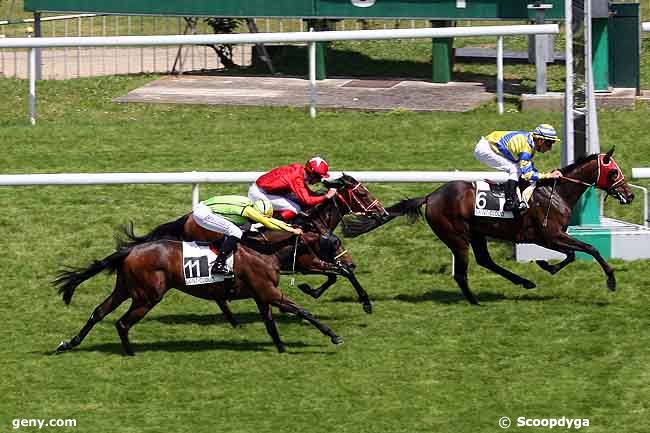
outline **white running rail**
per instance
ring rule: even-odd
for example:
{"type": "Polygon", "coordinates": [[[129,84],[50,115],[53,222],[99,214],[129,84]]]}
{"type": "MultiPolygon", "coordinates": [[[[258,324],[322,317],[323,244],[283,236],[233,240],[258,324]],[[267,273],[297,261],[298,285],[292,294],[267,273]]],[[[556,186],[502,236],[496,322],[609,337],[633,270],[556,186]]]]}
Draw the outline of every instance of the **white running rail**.
{"type": "MultiPolygon", "coordinates": [[[[251,183],[265,172],[177,172],[175,173],[76,173],[0,175],[0,186],[70,185],[144,184],[193,184],[192,202],[196,204],[199,200],[199,183],[251,183]]],[[[428,183],[445,182],[457,180],[472,181],[488,179],[498,181],[506,181],[507,173],[497,172],[471,171],[464,172],[458,171],[352,171],[346,173],[363,182],[377,182],[428,183]]],[[[341,172],[332,171],[331,174],[334,178],[342,176],[341,172]]]]}

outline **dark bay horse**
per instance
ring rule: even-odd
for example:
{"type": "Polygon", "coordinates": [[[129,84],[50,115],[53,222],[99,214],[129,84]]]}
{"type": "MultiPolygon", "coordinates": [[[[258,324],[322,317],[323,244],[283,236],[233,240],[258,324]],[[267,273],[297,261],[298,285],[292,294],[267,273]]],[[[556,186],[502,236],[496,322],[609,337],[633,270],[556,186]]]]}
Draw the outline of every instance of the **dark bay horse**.
{"type": "MultiPolygon", "coordinates": [[[[297,259],[295,268],[290,264],[286,264],[280,269],[284,272],[296,271],[305,274],[324,274],[328,279],[319,287],[313,290],[307,283],[298,286],[303,292],[317,299],[336,282],[338,276],[343,276],[348,279],[354,288],[366,314],[372,312],[372,305],[368,295],[357,279],[354,273],[354,262],[333,232],[341,221],[344,215],[352,214],[377,219],[388,215],[380,202],[370,193],[366,187],[351,176],[343,174],[340,178],[322,182],[329,188],[334,188],[338,191],[334,197],[300,214],[291,222],[306,230],[321,234],[322,242],[337,245],[335,254],[331,255],[331,260],[325,260],[322,254],[320,256],[305,254],[297,259]]],[[[130,240],[129,246],[161,239],[212,241],[222,235],[206,230],[197,224],[189,213],[176,220],[160,225],[147,234],[139,237],[127,228],[124,233],[130,240]]],[[[228,314],[220,303],[225,315],[228,314]]],[[[270,231],[264,231],[268,235],[270,231]]]]}
{"type": "MultiPolygon", "coordinates": [[[[621,204],[629,204],[634,198],[619,167],[612,157],[613,149],[606,154],[595,154],[581,159],[561,170],[563,176],[556,183],[552,180],[539,181],[530,201],[530,209],[519,219],[506,219],[474,216],[475,190],[473,183],[461,181],[450,182],[424,197],[404,200],[388,208],[389,216],[386,221],[405,214],[413,220],[422,215],[421,208],[425,204],[424,215],[431,229],[451,250],[454,256],[454,278],[468,301],[473,304],[479,303],[468,287],[467,274],[469,245],[473,249],[477,263],[483,267],[497,273],[515,284],[530,289],[535,287],[534,283],[499,266],[492,260],[487,247],[487,237],[520,243],[532,243],[566,254],[566,259],[554,265],[540,259],[536,264],[553,275],[575,260],[575,251],[587,253],[597,260],[607,277],[607,285],[610,290],[615,290],[616,282],[613,270],[594,247],[571,237],[566,232],[573,209],[581,195],[589,188],[594,186],[617,198],[621,204]]],[[[349,236],[357,236],[382,225],[376,221],[361,221],[354,226],[349,224],[344,233],[349,236]]]]}
{"type": "Polygon", "coordinates": [[[294,248],[311,250],[310,243],[318,242],[317,238],[304,235],[297,244],[292,234],[284,234],[280,239],[260,245],[254,241],[245,242],[239,246],[234,254],[234,281],[188,286],[184,283],[182,242],[170,240],[160,240],[127,247],[119,247],[114,253],[83,268],[61,271],[53,282],[59,289],[65,303],[69,304],[77,286],[103,271],[116,272],[115,290],[94,311],[81,331],[68,342],[62,342],[56,352],[63,352],[78,346],[95,325],[130,297],[132,303],[128,311],[115,323],[126,355],[134,355],[128,336],[129,330],[161,301],[167,291],[174,288],[196,297],[225,304],[225,300],[254,298],[267,330],[279,352],[285,351],[272,315],[271,306],[279,308],[281,312],[294,314],[312,324],[336,344],[342,343],[342,339],[328,327],[320,322],[308,311],[290,299],[278,288],[281,264],[292,259],[294,248]]]}

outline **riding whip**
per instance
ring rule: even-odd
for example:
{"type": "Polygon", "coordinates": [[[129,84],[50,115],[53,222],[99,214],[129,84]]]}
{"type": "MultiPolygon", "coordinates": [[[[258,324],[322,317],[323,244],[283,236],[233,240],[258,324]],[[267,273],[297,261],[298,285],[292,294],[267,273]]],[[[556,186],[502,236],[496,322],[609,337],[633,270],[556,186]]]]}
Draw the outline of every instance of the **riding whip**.
{"type": "Polygon", "coordinates": [[[554,193],[557,182],[557,178],[554,179],[554,180],[552,189],[547,209],[544,220],[543,225],[544,229],[547,225],[548,219],[554,193]]]}
{"type": "Polygon", "coordinates": [[[296,255],[297,251],[298,237],[300,236],[296,236],[295,238],[294,251],[293,257],[292,272],[292,276],[290,281],[290,285],[292,288],[295,284],[295,271],[296,255]]]}

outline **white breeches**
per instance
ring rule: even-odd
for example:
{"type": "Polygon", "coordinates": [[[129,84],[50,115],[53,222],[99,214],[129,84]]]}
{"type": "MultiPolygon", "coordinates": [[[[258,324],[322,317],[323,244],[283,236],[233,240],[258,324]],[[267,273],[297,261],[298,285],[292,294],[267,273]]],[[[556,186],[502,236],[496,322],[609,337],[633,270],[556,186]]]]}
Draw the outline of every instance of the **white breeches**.
{"type": "Polygon", "coordinates": [[[492,149],[488,141],[483,136],[477,144],[474,151],[475,158],[479,161],[491,167],[508,173],[508,179],[518,181],[519,177],[519,165],[496,153],[492,149]]]}
{"type": "Polygon", "coordinates": [[[197,224],[203,228],[215,232],[237,237],[239,239],[241,239],[243,232],[237,225],[219,215],[214,213],[208,206],[202,203],[197,203],[193,208],[193,214],[192,216],[197,224]]]}
{"type": "Polygon", "coordinates": [[[264,198],[270,201],[273,207],[274,211],[290,210],[298,214],[301,210],[301,206],[295,201],[282,196],[275,195],[267,193],[261,189],[254,183],[250,187],[248,193],[249,199],[253,201],[264,198]]]}

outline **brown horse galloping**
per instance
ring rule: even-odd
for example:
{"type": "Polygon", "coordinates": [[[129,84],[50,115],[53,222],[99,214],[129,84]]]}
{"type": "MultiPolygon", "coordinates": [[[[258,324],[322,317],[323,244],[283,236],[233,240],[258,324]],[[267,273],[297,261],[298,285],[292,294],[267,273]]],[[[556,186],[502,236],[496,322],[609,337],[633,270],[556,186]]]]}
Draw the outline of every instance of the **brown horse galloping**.
{"type": "MultiPolygon", "coordinates": [[[[297,272],[307,274],[322,274],[327,276],[327,280],[318,288],[313,289],[307,284],[299,284],[298,287],[305,293],[317,299],[335,283],[339,275],[348,279],[354,288],[366,314],[372,312],[372,305],[368,294],[358,281],[354,272],[355,265],[350,255],[343,248],[333,232],[341,221],[344,215],[354,214],[378,219],[387,216],[387,212],[380,203],[361,182],[344,173],[340,178],[322,181],[329,188],[334,188],[338,191],[334,197],[298,215],[291,223],[298,225],[304,230],[320,234],[324,242],[337,245],[336,252],[329,261],[322,255],[304,255],[298,257],[294,268],[293,263],[283,263],[281,270],[285,272],[297,272]]],[[[130,241],[127,246],[133,246],[154,240],[165,239],[192,241],[211,241],[223,235],[205,229],[198,225],[190,212],[174,221],[162,224],[142,236],[135,236],[128,227],[124,227],[124,233],[130,241]]],[[[225,316],[230,313],[220,304],[225,316]]]]}
{"type": "MultiPolygon", "coordinates": [[[[513,283],[529,289],[536,287],[534,283],[499,266],[491,259],[487,246],[487,237],[520,243],[533,243],[563,253],[567,256],[562,262],[553,265],[541,260],[536,264],[553,275],[575,260],[575,251],[587,253],[596,259],[607,276],[607,285],[610,290],[615,290],[616,282],[613,270],[594,247],[570,237],[566,232],[573,208],[582,194],[590,187],[595,186],[618,199],[621,204],[629,204],[634,198],[620,169],[612,157],[613,149],[606,154],[596,154],[583,158],[568,166],[561,169],[563,175],[554,186],[554,180],[545,180],[538,183],[530,201],[530,208],[522,217],[515,219],[505,219],[474,216],[475,190],[473,183],[461,181],[450,182],[424,197],[405,200],[387,208],[390,216],[387,220],[404,215],[410,216],[413,221],[421,215],[421,206],[425,205],[425,218],[434,233],[451,249],[454,256],[454,278],[468,301],[473,304],[478,304],[478,300],[471,292],[467,281],[468,251],[470,244],[479,265],[500,275],[513,283]]],[[[357,236],[380,226],[377,221],[362,221],[355,225],[350,224],[344,233],[348,236],[357,236]]]]}
{"type": "Polygon", "coordinates": [[[295,248],[310,248],[303,239],[298,246],[293,235],[286,235],[275,243],[259,246],[254,249],[246,243],[240,245],[234,254],[234,281],[190,286],[185,285],[183,271],[183,254],[181,241],[161,240],[134,246],[130,248],[120,248],[114,253],[83,268],[61,271],[52,283],[58,287],[65,303],[69,304],[78,285],[105,270],[117,273],[114,292],[96,308],[81,331],[68,342],[61,342],[56,352],[63,352],[78,346],[90,331],[92,327],[128,299],[132,299],[131,308],[117,321],[116,327],[126,355],[135,355],[127,335],[129,330],[161,301],[167,290],[174,288],[196,297],[224,304],[226,300],[254,298],[268,331],[279,352],[285,351],[272,315],[271,306],[278,307],[281,312],[294,314],[309,322],[330,338],[334,344],[341,344],[343,340],[328,327],[320,322],[309,312],[282,293],[278,287],[280,264],[290,259],[295,248]]]}

